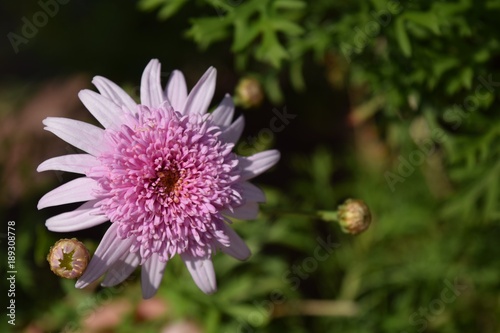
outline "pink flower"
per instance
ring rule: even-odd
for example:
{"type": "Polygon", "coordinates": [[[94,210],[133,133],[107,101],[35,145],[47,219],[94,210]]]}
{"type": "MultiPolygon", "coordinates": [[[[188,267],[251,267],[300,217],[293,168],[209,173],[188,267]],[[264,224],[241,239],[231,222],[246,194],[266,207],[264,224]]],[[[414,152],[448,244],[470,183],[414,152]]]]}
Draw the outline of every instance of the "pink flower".
{"type": "Polygon", "coordinates": [[[252,219],[258,215],[258,203],[265,201],[264,192],[247,181],[273,166],[279,159],[279,152],[275,150],[264,151],[249,157],[240,157],[231,152],[245,126],[241,116],[233,122],[234,105],[228,94],[212,113],[206,113],[215,90],[216,70],[211,66],[188,94],[183,74],[177,70],[173,72],[164,92],[160,82],[160,62],[154,59],[147,66],[142,77],[139,105],[117,85],[102,77],[95,77],[93,81],[100,94],[89,90],[80,91],[79,98],[105,129],[72,119],[50,117],[44,120],[45,129],[87,153],[61,156],[47,160],[38,167],[37,171],[58,170],[86,175],[71,181],[49,192],[40,199],[38,209],[76,202],[85,202],[78,209],[52,217],[45,222],[50,231],[68,232],[89,228],[107,221],[111,223],[86,270],[76,283],[76,288],[83,288],[105,274],[102,286],[114,286],[125,280],[138,266],[142,264],[141,281],[143,297],[150,298],[156,293],[168,260],[177,254],[181,256],[198,287],[205,293],[216,292],[215,275],[211,257],[218,249],[240,260],[246,260],[251,252],[242,240],[229,226],[229,217],[252,219]]]}

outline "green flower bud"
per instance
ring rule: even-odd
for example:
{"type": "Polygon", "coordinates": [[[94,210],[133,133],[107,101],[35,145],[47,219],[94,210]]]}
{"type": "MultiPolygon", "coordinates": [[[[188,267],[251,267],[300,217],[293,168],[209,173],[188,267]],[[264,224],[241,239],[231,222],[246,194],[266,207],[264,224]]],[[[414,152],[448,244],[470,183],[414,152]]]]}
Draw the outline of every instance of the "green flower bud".
{"type": "Polygon", "coordinates": [[[84,244],[79,241],[75,238],[70,239],[62,239],[56,242],[50,249],[47,259],[51,269],[57,276],[69,279],[74,279],[80,277],[85,270],[90,260],[90,256],[88,251],[84,244]]]}
{"type": "Polygon", "coordinates": [[[338,213],[339,223],[343,231],[347,233],[355,235],[360,233],[366,230],[369,226],[371,222],[371,213],[367,205],[362,200],[354,199],[347,199],[343,204],[338,207],[338,213]]]}
{"type": "Polygon", "coordinates": [[[251,77],[248,77],[241,79],[236,88],[236,102],[243,107],[246,108],[258,107],[262,103],[264,96],[260,82],[256,79],[251,77]]]}

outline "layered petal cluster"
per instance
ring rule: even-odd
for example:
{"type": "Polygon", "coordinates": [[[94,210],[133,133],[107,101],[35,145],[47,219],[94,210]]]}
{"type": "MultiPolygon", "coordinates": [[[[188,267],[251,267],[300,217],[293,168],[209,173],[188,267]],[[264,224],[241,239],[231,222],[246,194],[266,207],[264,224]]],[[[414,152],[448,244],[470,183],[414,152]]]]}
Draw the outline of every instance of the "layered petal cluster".
{"type": "Polygon", "coordinates": [[[279,152],[275,150],[264,151],[249,157],[236,156],[232,151],[244,128],[243,116],[233,121],[234,107],[231,97],[227,94],[213,112],[207,113],[215,90],[216,70],[210,67],[189,93],[182,73],[176,70],[172,73],[164,91],[160,85],[160,62],[154,59],[147,65],[141,80],[140,105],[117,85],[103,77],[95,77],[93,81],[99,92],[84,90],[79,93],[81,101],[104,128],[67,118],[48,118],[44,120],[45,129],[86,153],[61,156],[44,161],[37,171],[56,170],[78,173],[84,175],[49,192],[40,199],[38,208],[83,202],[76,210],[52,217],[45,222],[49,230],[60,232],[76,231],[110,221],[110,225],[83,275],[77,280],[76,287],[83,288],[105,274],[102,286],[113,286],[125,280],[138,266],[142,265],[141,282],[144,299],[152,297],[158,289],[168,260],[177,254],[181,256],[198,287],[205,293],[212,293],[217,289],[211,257],[218,249],[240,260],[245,260],[250,254],[248,247],[232,229],[228,217],[243,219],[254,219],[259,211],[258,203],[265,201],[264,193],[248,181],[276,164],[279,159],[279,152]]]}

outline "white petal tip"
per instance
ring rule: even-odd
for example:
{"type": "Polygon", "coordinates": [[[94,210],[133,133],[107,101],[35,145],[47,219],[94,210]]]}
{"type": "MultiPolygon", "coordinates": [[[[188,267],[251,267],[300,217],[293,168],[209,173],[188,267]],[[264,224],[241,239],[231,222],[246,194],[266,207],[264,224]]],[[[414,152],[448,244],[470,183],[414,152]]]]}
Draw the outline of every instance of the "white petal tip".
{"type": "Polygon", "coordinates": [[[217,292],[217,287],[215,277],[214,275],[213,279],[209,278],[205,281],[201,283],[196,283],[199,288],[203,293],[207,295],[211,295],[217,292]]]}
{"type": "Polygon", "coordinates": [[[273,167],[281,158],[281,154],[278,150],[274,149],[273,150],[269,150],[269,154],[271,155],[270,160],[270,165],[271,163],[273,167]]]}
{"type": "Polygon", "coordinates": [[[209,295],[213,294],[217,292],[217,288],[215,285],[214,287],[210,289],[202,290],[205,294],[209,295]]]}
{"type": "MultiPolygon", "coordinates": [[[[242,261],[247,261],[251,256],[251,252],[248,248],[245,250],[240,250],[237,254],[234,252],[229,255],[233,256],[236,259],[242,261]]],[[[223,251],[224,253],[224,250],[223,251]]]]}
{"type": "Polygon", "coordinates": [[[242,261],[246,260],[251,256],[251,252],[247,245],[235,231],[230,227],[226,225],[225,228],[225,232],[229,239],[229,245],[220,247],[221,251],[237,259],[242,261]]]}
{"type": "MultiPolygon", "coordinates": [[[[44,126],[49,126],[50,123],[52,119],[56,118],[54,117],[48,117],[42,120],[42,124],[46,125],[44,126]]],[[[44,129],[46,129],[45,127],[44,129]]]]}
{"type": "Polygon", "coordinates": [[[91,82],[95,85],[96,82],[100,82],[101,80],[105,80],[107,79],[101,76],[98,75],[93,77],[91,82]]]}
{"type": "Polygon", "coordinates": [[[50,203],[47,199],[46,201],[46,196],[43,196],[39,201],[37,205],[37,209],[40,210],[48,207],[52,205],[50,203]]]}
{"type": "Polygon", "coordinates": [[[156,295],[157,291],[156,289],[151,289],[153,290],[143,291],[142,294],[142,298],[145,300],[150,299],[156,295]]]}
{"type": "Polygon", "coordinates": [[[82,289],[88,286],[90,284],[83,281],[78,280],[75,284],[75,288],[80,289],[82,289]]]}
{"type": "Polygon", "coordinates": [[[211,262],[211,258],[197,258],[185,253],[182,253],[181,257],[185,263],[194,281],[200,290],[206,294],[214,294],[217,290],[216,279],[212,261],[211,262]]]}
{"type": "Polygon", "coordinates": [[[88,89],[82,89],[84,90],[80,90],[78,93],[78,95],[81,99],[82,96],[89,95],[87,94],[91,91],[88,89]]]}

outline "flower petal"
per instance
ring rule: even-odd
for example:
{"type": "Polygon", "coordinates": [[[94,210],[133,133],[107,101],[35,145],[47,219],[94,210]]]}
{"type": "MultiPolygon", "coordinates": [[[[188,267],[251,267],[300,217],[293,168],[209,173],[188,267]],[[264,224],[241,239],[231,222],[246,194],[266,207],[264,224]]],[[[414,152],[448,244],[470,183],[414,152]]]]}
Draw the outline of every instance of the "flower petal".
{"type": "Polygon", "coordinates": [[[42,121],[46,127],[44,129],[53,133],[60,138],[70,144],[92,155],[97,156],[101,154],[106,149],[104,143],[104,130],[96,126],[76,120],[57,117],[49,117],[42,121]]]}
{"type": "Polygon", "coordinates": [[[75,210],[73,211],[60,214],[47,219],[46,226],[50,231],[59,232],[71,232],[89,228],[110,220],[109,218],[101,213],[100,208],[95,208],[94,206],[97,200],[93,200],[85,203],[75,210]]]}
{"type": "Polygon", "coordinates": [[[245,124],[244,118],[242,114],[241,116],[236,119],[232,124],[225,129],[223,131],[219,137],[222,141],[229,143],[236,143],[240,138],[244,128],[245,124]]]}
{"type": "Polygon", "coordinates": [[[47,193],[39,200],[38,209],[42,209],[48,207],[61,205],[71,203],[84,201],[96,199],[93,193],[98,186],[97,182],[93,179],[85,177],[81,177],[68,182],[47,193]]]}
{"type": "Polygon", "coordinates": [[[215,274],[212,262],[210,258],[202,258],[194,257],[190,254],[186,253],[182,253],[181,256],[182,259],[185,263],[194,281],[199,288],[206,294],[211,294],[217,291],[215,274]]]}
{"type": "Polygon", "coordinates": [[[211,101],[215,90],[216,80],[216,68],[210,67],[204,74],[193,88],[189,94],[186,101],[183,114],[205,114],[211,101]]]}
{"type": "Polygon", "coordinates": [[[241,176],[240,180],[247,180],[255,177],[259,175],[267,170],[273,166],[279,161],[280,157],[279,151],[275,150],[268,150],[256,154],[249,157],[238,157],[239,161],[239,165],[242,170],[241,176]]]}
{"type": "Polygon", "coordinates": [[[157,253],[153,253],[149,259],[145,263],[142,268],[141,275],[141,280],[142,294],[144,299],[148,299],[154,296],[156,293],[162,280],[165,268],[167,263],[159,261],[159,256],[157,253]]]}
{"type": "Polygon", "coordinates": [[[232,98],[229,94],[226,94],[223,99],[219,105],[212,113],[212,119],[215,124],[222,127],[226,127],[230,125],[234,114],[235,107],[232,98]]]}
{"type": "Polygon", "coordinates": [[[112,223],[101,241],[84,273],[77,281],[75,285],[76,288],[84,288],[104,274],[124,253],[130,250],[130,246],[132,242],[132,239],[120,239],[117,234],[118,223],[112,223]]]}
{"type": "Polygon", "coordinates": [[[116,104],[109,99],[91,90],[86,89],[79,92],[78,96],[82,102],[92,115],[106,128],[119,129],[122,123],[123,112],[121,108],[116,104]]]}
{"type": "Polygon", "coordinates": [[[249,182],[244,182],[240,184],[242,197],[249,201],[262,202],[260,203],[266,202],[266,198],[264,192],[258,187],[254,185],[249,182]]]}
{"type": "Polygon", "coordinates": [[[131,115],[135,115],[137,112],[137,103],[120,87],[113,82],[106,78],[99,76],[95,76],[92,82],[97,88],[100,93],[112,101],[117,105],[124,108],[129,111],[131,115]]]}
{"type": "Polygon", "coordinates": [[[112,287],[118,285],[130,276],[138,266],[140,262],[140,255],[136,252],[125,252],[116,262],[111,265],[106,274],[100,286],[107,287],[112,287]]]}
{"type": "Polygon", "coordinates": [[[187,98],[187,88],[184,76],[179,70],[174,70],[170,76],[166,88],[166,97],[171,105],[175,111],[183,112],[185,103],[187,98]]]}
{"type": "Polygon", "coordinates": [[[161,79],[160,74],[161,67],[160,62],[156,59],[152,59],[148,64],[145,69],[142,76],[141,83],[140,94],[141,100],[141,104],[145,105],[149,107],[156,108],[160,106],[164,102],[163,95],[161,85],[161,79]]]}
{"type": "Polygon", "coordinates": [[[259,210],[259,206],[257,202],[251,201],[247,201],[246,203],[233,209],[233,211],[225,210],[224,209],[223,214],[227,216],[236,218],[238,219],[249,220],[257,218],[259,210]]]}
{"type": "Polygon", "coordinates": [[[236,232],[228,225],[224,225],[225,228],[224,233],[228,236],[229,240],[229,246],[220,245],[221,251],[239,260],[244,260],[248,259],[251,255],[251,251],[246,244],[236,232]]]}
{"type": "Polygon", "coordinates": [[[100,161],[95,157],[91,155],[87,154],[70,154],[49,159],[43,162],[38,166],[37,171],[41,172],[49,170],[54,170],[70,172],[75,173],[85,174],[90,168],[100,165],[100,161]]]}

